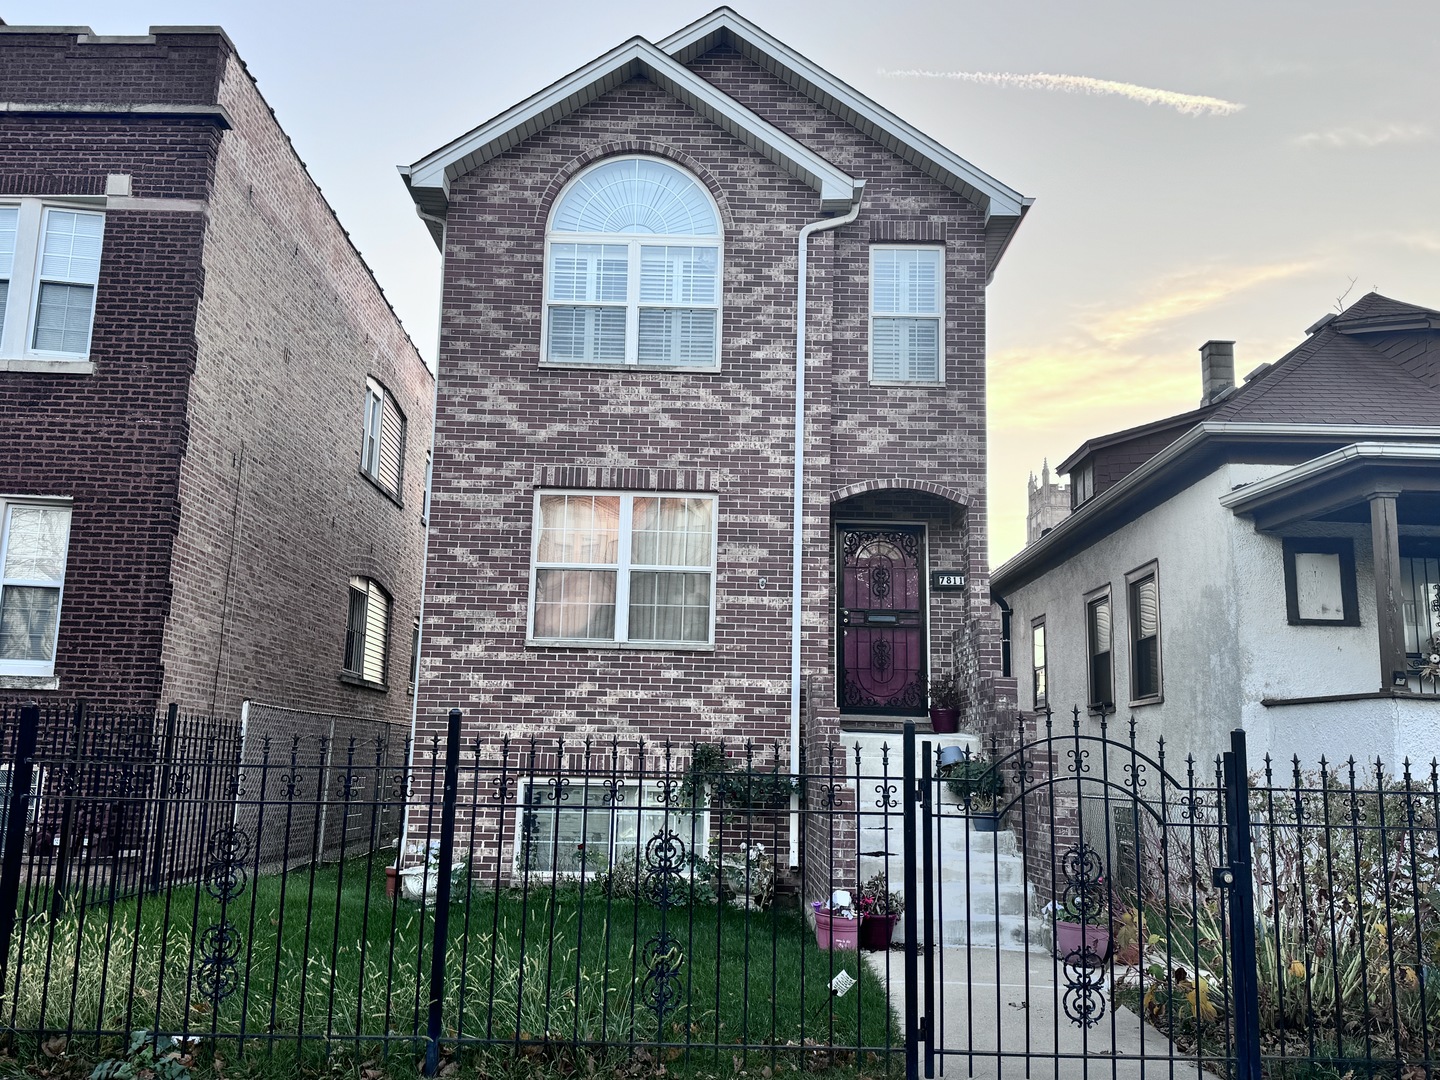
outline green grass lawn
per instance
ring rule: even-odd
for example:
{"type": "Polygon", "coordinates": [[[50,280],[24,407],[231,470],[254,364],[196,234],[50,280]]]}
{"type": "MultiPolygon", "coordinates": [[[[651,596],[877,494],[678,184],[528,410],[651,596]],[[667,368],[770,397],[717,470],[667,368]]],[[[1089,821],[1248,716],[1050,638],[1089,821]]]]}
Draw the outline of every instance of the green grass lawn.
{"type": "MultiPolygon", "coordinates": [[[[518,892],[475,891],[451,908],[444,1027],[461,1054],[480,1045],[498,1045],[506,1056],[635,1057],[640,1052],[672,1071],[741,1065],[898,1067],[899,1024],[892,1017],[881,985],[854,953],[821,951],[799,910],[751,912],[711,904],[661,910],[572,885],[518,892]],[[827,984],[842,968],[861,982],[844,997],[833,1001],[827,984]],[[674,971],[658,1013],[656,966],[674,971]],[[664,929],[670,941],[657,963],[654,945],[664,929]]],[[[3,999],[4,1025],[32,1039],[54,1032],[105,1033],[117,1044],[129,1030],[144,1029],[199,1037],[234,1062],[258,1057],[291,1063],[415,1056],[424,1046],[434,914],[385,898],[382,856],[319,869],[306,868],[251,881],[225,912],[240,937],[231,993],[214,1009],[204,989],[205,930],[219,920],[221,903],[193,887],[49,919],[33,917],[12,951],[10,989],[3,999]]],[[[92,1035],[78,1034],[65,1045],[103,1050],[92,1035]]]]}

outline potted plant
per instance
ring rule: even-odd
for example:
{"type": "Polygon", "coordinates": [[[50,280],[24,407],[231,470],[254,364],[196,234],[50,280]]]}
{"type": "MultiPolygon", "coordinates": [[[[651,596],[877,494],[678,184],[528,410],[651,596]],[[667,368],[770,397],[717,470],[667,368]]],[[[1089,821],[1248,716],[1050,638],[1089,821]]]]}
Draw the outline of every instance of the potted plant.
{"type": "Polygon", "coordinates": [[[815,901],[812,905],[815,916],[815,930],[818,947],[823,950],[846,950],[853,951],[857,949],[860,922],[849,892],[844,890],[836,890],[828,901],[815,901]]]}
{"type": "MultiPolygon", "coordinates": [[[[440,842],[431,840],[425,847],[425,862],[398,871],[401,893],[406,899],[428,907],[437,894],[440,875],[440,842]]],[[[451,902],[463,902],[468,878],[468,861],[456,860],[451,867],[451,902]]]]}
{"type": "Polygon", "coordinates": [[[999,805],[1005,788],[999,767],[983,758],[966,754],[957,762],[942,767],[947,789],[966,813],[971,824],[977,832],[998,832],[1002,815],[999,805]]]}
{"type": "Polygon", "coordinates": [[[1068,965],[1080,967],[1095,967],[1109,958],[1112,940],[1108,895],[1104,876],[1067,891],[1055,914],[1055,950],[1057,959],[1068,965]]]}
{"type": "Polygon", "coordinates": [[[884,951],[890,947],[895,927],[906,906],[900,894],[887,890],[888,881],[883,873],[877,873],[864,883],[857,907],[860,914],[859,947],[868,951],[884,951]]]}
{"type": "Polygon", "coordinates": [[[963,703],[963,694],[953,673],[936,677],[929,680],[929,715],[933,732],[940,734],[951,734],[958,731],[960,714],[963,703]]]}

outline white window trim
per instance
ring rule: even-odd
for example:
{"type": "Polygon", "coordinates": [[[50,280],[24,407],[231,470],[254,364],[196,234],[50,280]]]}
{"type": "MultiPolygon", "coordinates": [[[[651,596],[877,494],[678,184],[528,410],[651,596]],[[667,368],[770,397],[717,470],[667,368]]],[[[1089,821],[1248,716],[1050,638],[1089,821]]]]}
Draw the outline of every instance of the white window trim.
{"type": "Polygon", "coordinates": [[[32,344],[41,280],[40,267],[41,245],[47,211],[54,209],[90,214],[102,218],[101,249],[102,267],[104,259],[104,198],[62,198],[0,195],[0,206],[18,208],[16,248],[3,324],[0,328],[0,371],[63,371],[83,366],[87,372],[94,369],[89,363],[99,289],[97,281],[92,298],[90,333],[83,353],[74,353],[34,349],[32,344]]]}
{"type": "Polygon", "coordinates": [[[345,667],[345,655],[342,649],[341,679],[347,683],[388,692],[395,610],[394,597],[379,580],[360,574],[351,577],[347,583],[345,598],[346,623],[345,628],[347,649],[352,626],[350,618],[352,594],[358,591],[357,581],[365,584],[366,616],[358,659],[358,670],[345,667]],[[369,609],[370,599],[374,591],[379,591],[385,601],[384,638],[381,649],[381,679],[377,681],[368,676],[365,669],[368,652],[369,609]]]}
{"type": "Polygon", "coordinates": [[[622,491],[607,489],[546,488],[536,490],[533,500],[526,646],[598,649],[640,649],[654,651],[714,651],[717,601],[719,511],[718,496],[706,493],[662,491],[622,491]],[[660,566],[641,564],[637,569],[679,573],[709,573],[710,593],[708,639],[703,642],[628,640],[630,572],[637,567],[632,564],[630,550],[633,545],[633,502],[635,498],[706,499],[714,505],[709,566],[660,566]],[[616,571],[615,639],[576,638],[540,638],[535,635],[536,584],[539,569],[562,569],[616,571]],[[620,501],[616,563],[571,563],[538,565],[540,534],[541,497],[555,495],[618,497],[620,501]]]}
{"type": "Polygon", "coordinates": [[[870,245],[868,259],[869,265],[867,281],[867,375],[870,386],[917,387],[944,386],[946,382],[947,325],[946,320],[947,269],[945,245],[939,244],[876,243],[870,245]],[[933,316],[899,315],[892,313],[876,313],[874,307],[875,253],[894,250],[932,250],[938,252],[940,260],[938,280],[938,313],[934,317],[938,323],[937,346],[937,378],[933,380],[905,380],[879,379],[874,376],[874,326],[877,318],[929,318],[933,316]]]}
{"type": "Polygon", "coordinates": [[[360,472],[378,488],[399,505],[403,505],[404,470],[408,425],[407,418],[388,389],[374,377],[366,379],[365,401],[362,422],[362,439],[360,472]],[[381,476],[384,430],[384,414],[391,410],[399,419],[399,446],[395,449],[399,463],[397,486],[392,490],[381,476]]]}
{"type": "MultiPolygon", "coordinates": [[[[635,815],[646,809],[658,813],[665,809],[659,805],[637,808],[637,802],[627,793],[659,789],[663,784],[656,780],[639,781],[611,775],[592,773],[588,779],[582,776],[567,776],[569,791],[599,790],[613,780],[618,788],[627,792],[626,800],[618,807],[591,806],[588,813],[608,815],[614,813],[635,815]]],[[[549,790],[555,774],[539,774],[521,778],[516,787],[511,864],[512,873],[517,877],[525,873],[522,863],[524,844],[523,833],[527,786],[549,790]]],[[[692,830],[688,827],[683,831],[675,830],[689,853],[698,853],[702,858],[708,854],[710,837],[710,815],[708,800],[695,808],[694,844],[691,843],[692,830]]],[[[581,870],[534,869],[529,874],[568,880],[589,880],[608,871],[616,857],[616,844],[612,827],[607,862],[592,869],[581,870]]],[[[691,816],[689,807],[670,807],[674,817],[691,816]]],[[[586,814],[583,804],[577,803],[572,805],[577,817],[586,814]]],[[[683,876],[693,876],[697,869],[692,861],[683,876]]],[[[642,839],[636,853],[643,860],[645,843],[642,839]]]]}
{"type": "MultiPolygon", "coordinates": [[[[60,635],[64,619],[65,584],[68,573],[68,560],[70,540],[73,535],[73,500],[61,497],[0,496],[0,593],[6,584],[49,588],[54,587],[53,582],[24,579],[9,580],[3,576],[9,540],[8,517],[10,508],[18,506],[39,506],[61,508],[71,511],[71,531],[67,532],[65,563],[62,568],[57,600],[56,653],[58,659],[60,635]]],[[[0,659],[0,677],[49,678],[54,676],[55,661],[21,661],[0,659]]]]}
{"type": "Polygon", "coordinates": [[[675,163],[654,155],[625,155],[605,158],[578,173],[568,181],[553,203],[547,225],[543,258],[540,366],[567,369],[602,370],[640,370],[713,372],[720,370],[724,327],[724,277],[725,261],[723,220],[718,206],[708,188],[697,176],[675,163]],[[659,234],[625,234],[559,232],[552,229],[554,216],[574,185],[594,168],[636,158],[660,162],[692,177],[712,208],[719,231],[715,237],[659,234]],[[628,250],[625,346],[625,359],[620,363],[550,359],[548,352],[549,311],[551,307],[619,307],[615,302],[587,301],[550,301],[549,294],[552,246],[566,243],[578,244],[626,246],[628,250]],[[717,299],[715,304],[640,304],[640,250],[642,246],[663,246],[714,247],[717,252],[717,299]],[[663,309],[677,307],[716,311],[716,349],[713,365],[639,363],[639,312],[642,307],[663,309]]]}

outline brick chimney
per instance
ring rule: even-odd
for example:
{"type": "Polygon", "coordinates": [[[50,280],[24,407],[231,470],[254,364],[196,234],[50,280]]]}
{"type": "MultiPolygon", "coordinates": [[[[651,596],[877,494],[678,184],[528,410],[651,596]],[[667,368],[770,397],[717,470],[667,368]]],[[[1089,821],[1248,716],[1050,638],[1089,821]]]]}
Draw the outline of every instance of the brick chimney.
{"type": "Polygon", "coordinates": [[[1235,387],[1234,341],[1210,340],[1203,344],[1199,350],[1201,355],[1202,397],[1201,406],[1212,404],[1235,387]]]}

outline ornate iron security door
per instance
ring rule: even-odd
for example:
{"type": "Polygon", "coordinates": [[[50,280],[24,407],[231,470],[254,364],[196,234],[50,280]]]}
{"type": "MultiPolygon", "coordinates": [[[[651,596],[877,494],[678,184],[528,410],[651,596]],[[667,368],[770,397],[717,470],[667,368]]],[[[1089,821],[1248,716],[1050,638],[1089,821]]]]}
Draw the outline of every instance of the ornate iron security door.
{"type": "Polygon", "coordinates": [[[899,715],[921,715],[927,710],[923,527],[915,526],[841,527],[839,533],[841,554],[838,623],[838,700],[842,712],[899,715]]]}

